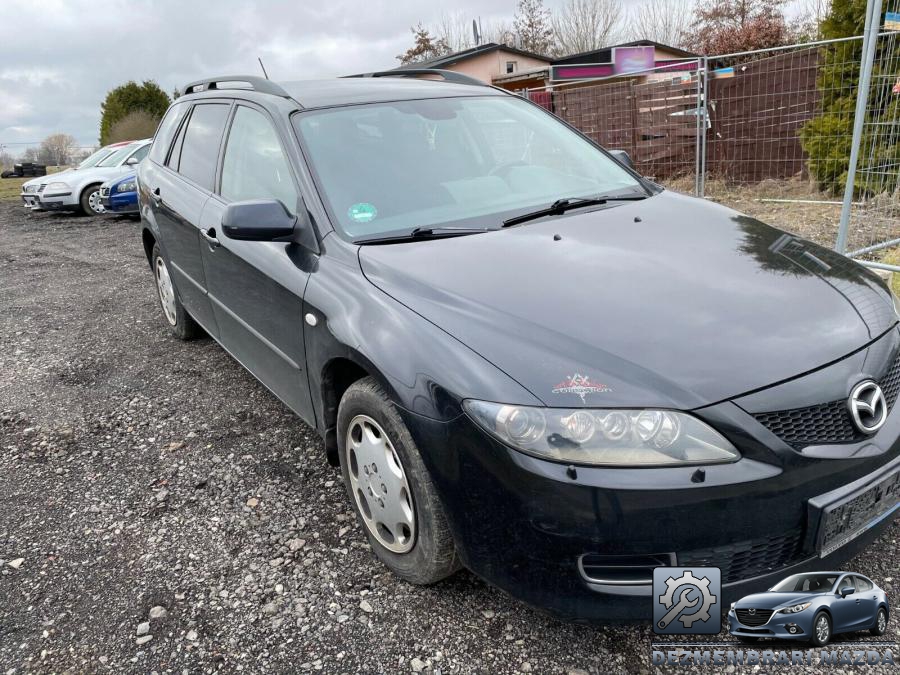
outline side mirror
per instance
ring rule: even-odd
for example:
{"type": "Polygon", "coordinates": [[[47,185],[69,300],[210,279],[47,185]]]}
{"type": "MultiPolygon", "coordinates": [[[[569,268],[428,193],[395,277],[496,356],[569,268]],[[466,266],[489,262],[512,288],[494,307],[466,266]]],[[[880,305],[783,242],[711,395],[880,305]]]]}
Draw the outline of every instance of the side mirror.
{"type": "Polygon", "coordinates": [[[126,160],[125,165],[130,166],[135,166],[139,164],[140,160],[135,157],[131,156],[133,157],[130,157],[126,160]]]}
{"type": "Polygon", "coordinates": [[[270,199],[266,200],[250,200],[231,203],[224,209],[221,228],[225,235],[231,239],[249,241],[286,241],[291,239],[298,221],[297,217],[290,215],[280,201],[270,199]]]}
{"type": "Polygon", "coordinates": [[[854,587],[848,586],[846,586],[841,588],[839,592],[842,598],[843,598],[854,593],[855,591],[854,587]]]}
{"type": "Polygon", "coordinates": [[[626,167],[634,171],[635,169],[634,163],[627,152],[623,150],[609,150],[609,154],[621,164],[626,167]]]}

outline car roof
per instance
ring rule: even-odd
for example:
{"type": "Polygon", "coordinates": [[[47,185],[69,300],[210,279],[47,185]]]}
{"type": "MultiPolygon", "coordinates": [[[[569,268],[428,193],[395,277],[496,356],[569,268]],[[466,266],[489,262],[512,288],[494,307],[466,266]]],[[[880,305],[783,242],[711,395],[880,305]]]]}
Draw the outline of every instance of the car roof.
{"type": "MultiPolygon", "coordinates": [[[[487,85],[482,86],[435,80],[405,77],[351,77],[319,80],[291,81],[277,83],[291,99],[305,109],[390,101],[489,95],[496,96],[511,95],[506,92],[487,85]]],[[[220,87],[186,95],[187,99],[234,96],[241,97],[249,94],[254,98],[260,94],[247,87],[220,87]]],[[[286,99],[271,93],[265,93],[266,98],[286,99]]]]}

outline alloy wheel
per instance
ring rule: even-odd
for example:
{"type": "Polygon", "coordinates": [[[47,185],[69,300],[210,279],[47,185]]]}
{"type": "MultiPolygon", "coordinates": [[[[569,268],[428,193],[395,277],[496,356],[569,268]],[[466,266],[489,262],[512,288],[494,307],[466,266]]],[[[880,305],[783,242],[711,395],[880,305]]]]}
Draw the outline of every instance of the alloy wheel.
{"type": "Polygon", "coordinates": [[[829,622],[827,617],[823,613],[816,621],[815,630],[818,641],[823,644],[827,643],[830,632],[829,622]]]}
{"type": "Polygon", "coordinates": [[[886,612],[883,609],[879,611],[877,619],[877,627],[879,632],[882,633],[886,630],[887,620],[886,612]]]}
{"type": "Polygon", "coordinates": [[[98,188],[89,194],[88,203],[92,211],[97,214],[105,213],[106,211],[101,199],[100,190],[98,188]]]}
{"type": "Polygon", "coordinates": [[[383,428],[371,417],[364,415],[356,415],[348,426],[345,448],[349,478],[357,506],[370,533],[386,549],[395,553],[407,553],[412,549],[415,540],[416,516],[410,487],[400,458],[383,428]]]}
{"type": "Polygon", "coordinates": [[[157,256],[155,266],[155,274],[158,292],[161,304],[165,317],[171,326],[175,326],[177,322],[177,318],[174,289],[166,265],[161,256],[157,256]]]}

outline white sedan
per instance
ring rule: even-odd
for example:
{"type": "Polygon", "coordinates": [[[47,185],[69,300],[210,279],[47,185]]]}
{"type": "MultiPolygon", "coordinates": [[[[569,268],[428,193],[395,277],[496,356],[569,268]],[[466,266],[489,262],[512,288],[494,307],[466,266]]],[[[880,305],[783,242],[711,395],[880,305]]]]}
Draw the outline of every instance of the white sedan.
{"type": "Polygon", "coordinates": [[[77,167],[61,172],[40,177],[24,183],[21,195],[24,205],[33,210],[50,210],[73,211],[85,214],[99,214],[105,211],[100,195],[100,186],[108,180],[119,177],[132,170],[148,155],[151,138],[106,147],[93,154],[77,167]]]}

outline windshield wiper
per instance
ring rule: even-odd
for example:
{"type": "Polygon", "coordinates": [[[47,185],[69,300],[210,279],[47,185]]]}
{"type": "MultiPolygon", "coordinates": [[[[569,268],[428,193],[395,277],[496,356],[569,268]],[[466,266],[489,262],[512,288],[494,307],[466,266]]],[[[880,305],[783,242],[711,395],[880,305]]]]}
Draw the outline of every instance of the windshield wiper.
{"type": "Polygon", "coordinates": [[[415,227],[410,232],[401,234],[355,240],[354,243],[361,245],[394,243],[409,241],[435,239],[461,236],[492,231],[493,228],[464,228],[442,227],[415,227]]]}
{"type": "Polygon", "coordinates": [[[600,205],[615,201],[637,201],[645,199],[650,195],[644,194],[628,194],[624,195],[605,195],[583,198],[579,197],[563,198],[557,200],[549,207],[530,212],[504,220],[502,227],[509,227],[540,218],[555,215],[561,215],[569,210],[596,205],[600,205]]]}

